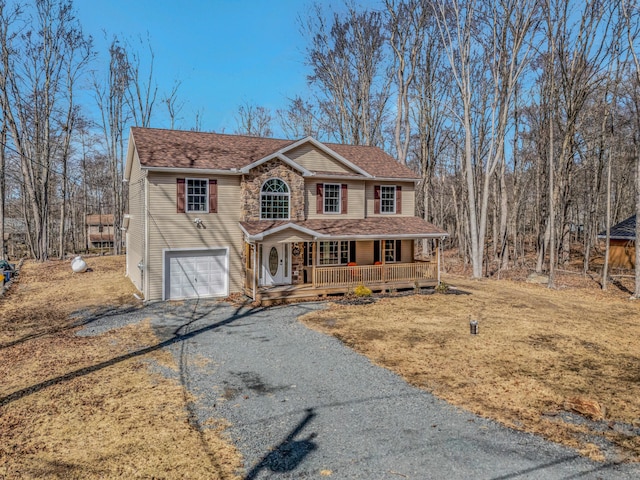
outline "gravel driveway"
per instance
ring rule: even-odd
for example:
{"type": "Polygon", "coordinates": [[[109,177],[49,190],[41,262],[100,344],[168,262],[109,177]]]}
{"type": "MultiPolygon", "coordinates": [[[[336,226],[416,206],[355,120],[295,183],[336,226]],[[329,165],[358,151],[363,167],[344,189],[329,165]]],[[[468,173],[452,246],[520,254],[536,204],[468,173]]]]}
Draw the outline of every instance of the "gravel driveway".
{"type": "MultiPolygon", "coordinates": [[[[155,331],[175,356],[180,366],[179,380],[199,398],[191,408],[195,421],[201,425],[210,417],[226,418],[232,426],[227,431],[245,458],[246,479],[323,478],[351,479],[505,479],[640,478],[640,468],[636,465],[597,464],[581,457],[573,451],[545,441],[539,437],[511,430],[455,408],[425,392],[409,385],[398,376],[373,364],[366,358],[352,351],[333,338],[311,330],[296,321],[298,316],[324,306],[312,303],[262,309],[237,308],[223,302],[191,301],[181,305],[159,303],[148,306],[127,321],[151,317],[155,331]]],[[[90,334],[118,325],[118,316],[92,325],[90,334]]]]}

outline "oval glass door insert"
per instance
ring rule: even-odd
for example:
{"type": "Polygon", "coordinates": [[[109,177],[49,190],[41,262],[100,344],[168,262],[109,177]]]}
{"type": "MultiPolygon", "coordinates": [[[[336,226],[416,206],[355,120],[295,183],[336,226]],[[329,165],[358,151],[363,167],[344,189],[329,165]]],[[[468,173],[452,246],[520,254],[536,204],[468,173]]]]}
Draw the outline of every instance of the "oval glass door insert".
{"type": "Polygon", "coordinates": [[[278,252],[276,248],[277,247],[272,247],[269,254],[269,270],[271,275],[274,276],[276,275],[278,268],[278,252]]]}

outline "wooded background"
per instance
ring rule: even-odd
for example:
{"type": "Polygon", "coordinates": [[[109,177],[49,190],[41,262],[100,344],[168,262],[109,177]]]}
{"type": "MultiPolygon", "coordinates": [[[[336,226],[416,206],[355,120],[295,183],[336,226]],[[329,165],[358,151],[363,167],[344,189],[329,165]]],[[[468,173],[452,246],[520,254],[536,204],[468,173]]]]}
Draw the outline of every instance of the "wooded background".
{"type": "MultiPolygon", "coordinates": [[[[347,2],[338,14],[319,5],[303,14],[299,24],[309,70],[307,94],[288,100],[288,108],[275,111],[248,102],[238,106],[236,134],[271,136],[275,130],[291,140],[310,135],[324,141],[378,146],[420,174],[418,214],[451,233],[448,242],[478,277],[519,266],[546,272],[553,287],[555,269],[579,255],[586,273],[598,244],[597,234],[640,210],[640,7],[633,0],[386,0],[369,9],[347,2]]],[[[75,16],[71,0],[34,0],[24,3],[0,0],[0,153],[1,185],[0,230],[24,228],[29,255],[39,260],[87,249],[85,215],[113,213],[118,227],[126,210],[126,191],[122,181],[128,129],[131,125],[173,128],[182,106],[179,79],[161,95],[153,73],[152,42],[138,44],[112,37],[108,65],[96,69],[97,55],[75,16]],[[78,92],[91,84],[93,108],[78,103],[78,92]],[[171,120],[169,125],[157,124],[159,108],[171,120]]],[[[116,228],[114,252],[121,252],[121,230],[116,228]]],[[[201,130],[201,120],[195,117],[192,130],[201,130]]],[[[640,296],[640,282],[636,271],[636,296],[640,296]]]]}

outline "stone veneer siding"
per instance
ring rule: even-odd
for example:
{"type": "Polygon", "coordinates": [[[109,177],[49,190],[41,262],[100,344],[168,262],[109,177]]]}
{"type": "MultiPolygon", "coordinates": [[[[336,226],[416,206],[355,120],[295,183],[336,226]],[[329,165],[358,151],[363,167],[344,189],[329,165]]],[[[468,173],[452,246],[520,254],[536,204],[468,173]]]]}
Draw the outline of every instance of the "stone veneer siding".
{"type": "Polygon", "coordinates": [[[250,173],[243,178],[241,189],[241,196],[242,208],[241,215],[242,221],[253,221],[260,220],[260,194],[262,186],[267,179],[278,178],[286,182],[290,190],[290,219],[296,221],[301,221],[305,219],[304,212],[304,180],[302,176],[292,168],[280,161],[281,160],[273,159],[252,169],[250,173]]]}
{"type": "Polygon", "coordinates": [[[297,285],[304,283],[304,243],[300,242],[301,243],[291,243],[291,250],[292,254],[291,257],[292,279],[292,284],[297,285]],[[293,255],[293,249],[297,246],[300,251],[298,255],[293,255]]]}

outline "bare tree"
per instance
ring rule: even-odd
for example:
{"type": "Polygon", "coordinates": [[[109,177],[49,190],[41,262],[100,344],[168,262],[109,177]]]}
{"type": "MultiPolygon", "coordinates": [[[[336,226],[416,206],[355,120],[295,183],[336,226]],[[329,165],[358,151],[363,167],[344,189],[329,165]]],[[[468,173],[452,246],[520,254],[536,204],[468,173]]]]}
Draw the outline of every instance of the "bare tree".
{"type": "Polygon", "coordinates": [[[157,96],[158,87],[154,79],[154,67],[155,55],[148,36],[147,35],[146,45],[149,52],[149,64],[146,73],[146,81],[142,77],[142,56],[128,41],[125,46],[124,51],[126,55],[128,70],[127,74],[128,82],[125,98],[127,104],[132,115],[134,124],[141,127],[150,127],[153,110],[157,96]]]}
{"type": "MultiPolygon", "coordinates": [[[[640,38],[640,11],[637,4],[628,0],[623,0],[621,7],[624,20],[626,37],[629,51],[633,60],[633,65],[635,69],[635,83],[634,94],[636,107],[640,106],[640,62],[637,52],[637,43],[640,38]]],[[[633,297],[637,299],[640,298],[640,151],[638,147],[638,142],[636,139],[634,152],[635,156],[635,204],[636,220],[635,243],[635,288],[633,297]]],[[[635,113],[636,123],[636,132],[635,137],[637,140],[638,130],[640,126],[640,108],[637,108],[635,113]]]]}
{"type": "Polygon", "coordinates": [[[199,109],[195,111],[194,122],[194,126],[190,130],[198,132],[202,131],[202,119],[204,114],[204,110],[203,109],[199,109]]]}
{"type": "Polygon", "coordinates": [[[5,240],[5,204],[6,192],[5,194],[6,186],[5,178],[6,168],[6,154],[7,132],[7,125],[6,118],[3,114],[2,123],[0,130],[0,258],[6,260],[5,249],[6,249],[5,240]]]}
{"type": "Polygon", "coordinates": [[[464,132],[464,169],[466,181],[469,232],[471,236],[471,260],[474,278],[481,278],[484,255],[491,182],[496,170],[503,160],[505,135],[510,118],[516,84],[527,62],[528,51],[525,44],[535,23],[538,9],[537,2],[526,0],[506,0],[484,4],[475,0],[452,2],[439,1],[433,4],[441,38],[457,89],[457,99],[461,111],[456,115],[464,132]]]}
{"type": "Polygon", "coordinates": [[[67,208],[68,172],[69,158],[71,154],[71,139],[74,134],[79,115],[79,108],[75,102],[75,92],[77,88],[77,84],[94,55],[91,42],[84,39],[81,30],[76,30],[68,32],[68,56],[64,60],[67,108],[64,116],[60,119],[61,127],[61,142],[60,161],[62,165],[61,184],[61,201],[58,250],[59,258],[63,259],[65,254],[65,237],[67,221],[67,208]]]}
{"type": "Polygon", "coordinates": [[[46,260],[49,254],[50,240],[52,177],[56,162],[64,153],[64,140],[68,123],[64,116],[60,117],[60,112],[67,112],[67,117],[73,115],[73,100],[64,91],[70,76],[75,76],[87,58],[90,48],[73,13],[71,1],[62,0],[36,0],[32,14],[25,13],[20,6],[9,8],[5,1],[0,1],[0,42],[2,50],[0,61],[0,105],[9,130],[12,146],[19,154],[25,195],[23,204],[29,242],[32,253],[39,260],[46,260]]]}
{"type": "Polygon", "coordinates": [[[112,204],[114,219],[114,254],[120,254],[122,247],[122,233],[119,227],[122,221],[125,203],[124,201],[122,184],[124,164],[124,135],[126,126],[129,119],[129,113],[126,107],[126,100],[131,81],[130,73],[131,69],[127,53],[125,49],[115,37],[109,48],[110,59],[108,77],[105,85],[98,78],[94,78],[94,87],[95,97],[101,116],[100,127],[102,131],[106,151],[110,166],[110,172],[112,204]]]}
{"type": "Polygon", "coordinates": [[[371,11],[358,12],[353,6],[349,6],[345,15],[334,14],[331,24],[327,25],[324,15],[320,7],[316,6],[304,27],[311,35],[310,46],[307,53],[307,61],[313,72],[308,77],[309,84],[317,89],[317,98],[324,122],[322,129],[340,142],[358,145],[383,145],[383,124],[389,92],[390,80],[384,61],[384,49],[386,42],[382,13],[371,11]]]}
{"type": "Polygon", "coordinates": [[[173,130],[175,127],[175,123],[177,119],[177,115],[181,112],[186,102],[179,100],[178,91],[181,85],[182,81],[175,81],[171,91],[162,98],[162,102],[166,105],[168,112],[170,120],[170,128],[173,130]]]}
{"type": "Polygon", "coordinates": [[[285,110],[278,109],[276,112],[279,124],[284,133],[287,138],[300,138],[310,136],[315,138],[320,136],[320,126],[317,117],[318,114],[314,105],[298,96],[289,100],[289,108],[285,110]]]}
{"type": "Polygon", "coordinates": [[[411,136],[410,107],[410,90],[416,78],[427,23],[431,13],[421,0],[385,0],[386,13],[388,17],[389,43],[394,54],[394,63],[396,92],[396,107],[394,135],[396,158],[401,163],[406,165],[411,136]]]}
{"type": "Polygon", "coordinates": [[[254,105],[248,102],[239,106],[236,118],[237,126],[236,133],[244,135],[262,137],[268,137],[272,136],[272,131],[271,127],[272,117],[270,111],[266,108],[262,106],[254,105]]]}

